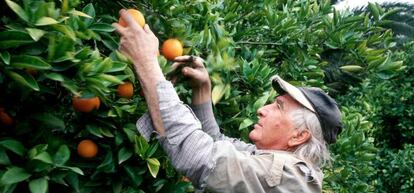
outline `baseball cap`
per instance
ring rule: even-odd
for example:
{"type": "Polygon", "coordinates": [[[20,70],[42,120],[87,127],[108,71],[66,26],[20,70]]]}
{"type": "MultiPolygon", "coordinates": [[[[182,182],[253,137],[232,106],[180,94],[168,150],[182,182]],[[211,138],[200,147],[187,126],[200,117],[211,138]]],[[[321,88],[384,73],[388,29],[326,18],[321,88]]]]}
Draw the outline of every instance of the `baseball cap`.
{"type": "Polygon", "coordinates": [[[335,143],[338,134],[342,132],[341,114],[337,104],[334,99],[333,99],[322,90],[320,88],[312,87],[296,87],[285,81],[280,77],[280,76],[276,75],[271,78],[272,85],[275,90],[280,94],[288,94],[303,106],[316,114],[321,126],[323,134],[325,141],[329,144],[335,143]]]}

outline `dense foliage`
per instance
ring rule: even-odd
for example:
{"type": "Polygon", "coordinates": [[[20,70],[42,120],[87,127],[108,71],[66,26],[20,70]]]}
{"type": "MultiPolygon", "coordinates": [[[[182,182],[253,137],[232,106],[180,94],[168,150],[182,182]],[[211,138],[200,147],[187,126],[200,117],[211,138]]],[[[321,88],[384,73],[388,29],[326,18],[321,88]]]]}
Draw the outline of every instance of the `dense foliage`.
{"type": "MultiPolygon", "coordinates": [[[[185,44],[185,53],[204,57],[213,82],[213,100],[217,119],[225,134],[247,140],[248,129],[255,121],[257,108],[272,100],[277,93],[271,90],[268,79],[277,73],[295,85],[321,87],[337,98],[340,103],[345,127],[337,143],[331,147],[334,159],[333,164],[325,167],[325,192],[371,192],[410,177],[396,174],[413,170],[409,167],[398,169],[397,165],[412,163],[412,145],[404,144],[413,138],[412,119],[402,114],[411,113],[413,108],[402,103],[391,112],[384,109],[396,101],[403,100],[412,106],[412,86],[408,75],[412,68],[402,65],[412,63],[412,55],[407,54],[413,47],[396,48],[396,43],[391,30],[384,28],[383,21],[395,12],[381,9],[378,5],[370,4],[369,9],[359,14],[341,13],[333,9],[329,1],[319,0],[247,1],[224,0],[208,1],[148,0],[136,2],[130,1],[103,1],[99,0],[61,1],[6,0],[0,10],[5,13],[0,22],[0,109],[14,120],[10,125],[1,119],[0,136],[0,192],[125,192],[192,192],[191,184],[182,180],[182,176],[174,171],[165,155],[154,140],[148,143],[135,131],[135,120],[146,111],[146,104],[139,94],[135,94],[132,99],[121,98],[116,93],[117,86],[125,81],[133,81],[136,93],[140,91],[131,64],[117,49],[118,37],[110,24],[118,20],[118,9],[134,7],[143,13],[147,22],[162,42],[168,38],[177,38],[185,44]],[[101,102],[100,108],[90,113],[76,112],[72,106],[72,96],[90,97],[98,96],[101,102]],[[77,144],[84,139],[92,139],[98,146],[98,156],[87,160],[77,155],[77,144]],[[402,132],[401,136],[392,136],[408,140],[399,145],[395,151],[382,151],[382,147],[390,147],[396,141],[391,137],[383,138],[386,132],[396,127],[402,132]],[[397,89],[400,81],[408,82],[401,93],[397,89]],[[393,126],[387,118],[398,117],[393,126]],[[386,178],[376,178],[380,175],[395,176],[386,178]],[[390,96],[376,97],[385,92],[390,96]],[[395,93],[387,93],[390,86],[395,93]],[[396,155],[406,159],[394,159],[396,155]],[[391,167],[386,163],[393,160],[391,167]]],[[[179,82],[176,88],[184,102],[190,102],[191,92],[184,82],[179,82]]],[[[169,62],[159,55],[160,64],[165,73],[169,70],[169,62]]],[[[413,177],[410,181],[403,181],[401,190],[411,190],[413,177]]]]}

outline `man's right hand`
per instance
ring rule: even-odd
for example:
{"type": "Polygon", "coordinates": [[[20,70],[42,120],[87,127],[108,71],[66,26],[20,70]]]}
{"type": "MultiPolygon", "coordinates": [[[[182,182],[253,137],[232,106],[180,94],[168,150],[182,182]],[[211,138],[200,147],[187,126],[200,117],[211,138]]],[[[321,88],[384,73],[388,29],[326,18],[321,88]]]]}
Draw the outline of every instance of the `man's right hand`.
{"type": "MultiPolygon", "coordinates": [[[[180,56],[175,58],[172,67],[174,69],[178,69],[182,68],[181,72],[183,76],[189,78],[189,82],[192,87],[193,91],[192,101],[193,105],[202,104],[211,100],[211,84],[208,72],[203,63],[204,61],[202,58],[193,56],[180,56]],[[189,63],[191,65],[185,65],[189,63]]],[[[172,82],[176,82],[177,76],[172,77],[172,82]]]]}

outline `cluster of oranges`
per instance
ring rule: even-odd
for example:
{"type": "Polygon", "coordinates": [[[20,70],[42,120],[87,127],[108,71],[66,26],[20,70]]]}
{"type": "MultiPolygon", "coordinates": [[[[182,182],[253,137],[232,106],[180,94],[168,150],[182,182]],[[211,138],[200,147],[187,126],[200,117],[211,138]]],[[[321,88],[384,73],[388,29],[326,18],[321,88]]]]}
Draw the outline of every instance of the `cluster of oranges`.
{"type": "MultiPolygon", "coordinates": [[[[175,57],[183,55],[183,46],[181,42],[177,39],[172,38],[165,40],[161,48],[161,52],[166,59],[169,60],[174,60],[175,57]]],[[[145,19],[142,13],[139,11],[135,9],[128,9],[127,11],[141,27],[144,27],[145,23],[145,19]]],[[[122,18],[119,18],[119,24],[122,26],[126,28],[127,24],[122,18]]]]}
{"type": "MultiPolygon", "coordinates": [[[[98,97],[83,98],[75,95],[72,99],[72,105],[75,110],[79,112],[88,113],[98,109],[100,105],[101,101],[98,97]]],[[[170,38],[165,41],[162,45],[161,50],[162,55],[168,60],[172,61],[175,57],[183,55],[183,45],[179,40],[174,38],[170,38]]],[[[87,158],[92,158],[96,156],[98,151],[98,147],[96,143],[89,139],[85,139],[80,142],[77,147],[77,152],[80,157],[87,158]]],[[[117,86],[117,92],[118,96],[129,99],[133,97],[134,91],[134,85],[128,81],[124,83],[117,86]]],[[[141,27],[145,27],[145,19],[142,13],[135,9],[128,9],[127,11],[141,27]]],[[[0,120],[6,124],[11,124],[11,118],[6,114],[2,111],[0,111],[0,120]]],[[[119,25],[127,28],[127,23],[121,18],[119,18],[119,25]]],[[[140,93],[141,97],[143,95],[140,93]]]]}

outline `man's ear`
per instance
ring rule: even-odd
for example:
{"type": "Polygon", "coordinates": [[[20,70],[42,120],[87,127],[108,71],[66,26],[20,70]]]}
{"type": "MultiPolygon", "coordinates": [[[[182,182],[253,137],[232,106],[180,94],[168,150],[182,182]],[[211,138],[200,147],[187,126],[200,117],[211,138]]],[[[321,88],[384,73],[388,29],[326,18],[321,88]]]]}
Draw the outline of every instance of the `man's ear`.
{"type": "Polygon", "coordinates": [[[306,130],[298,131],[300,130],[295,130],[293,135],[289,141],[288,140],[288,144],[289,148],[292,148],[300,145],[305,143],[310,139],[312,135],[308,129],[304,129],[306,130]]]}

